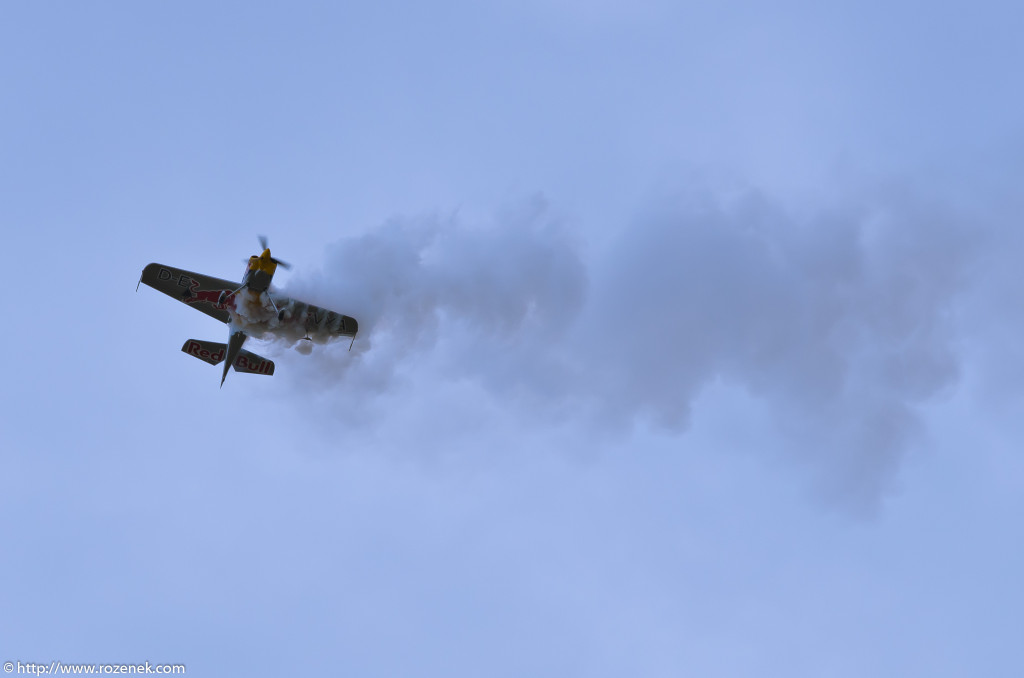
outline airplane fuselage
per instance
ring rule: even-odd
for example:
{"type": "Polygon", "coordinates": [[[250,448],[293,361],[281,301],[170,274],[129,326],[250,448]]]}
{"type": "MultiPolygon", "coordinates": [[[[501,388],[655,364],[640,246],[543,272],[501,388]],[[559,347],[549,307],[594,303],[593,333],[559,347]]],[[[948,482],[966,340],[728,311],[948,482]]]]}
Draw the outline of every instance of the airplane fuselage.
{"type": "Polygon", "coordinates": [[[242,281],[242,286],[257,292],[265,292],[269,287],[277,267],[277,263],[271,256],[269,247],[259,255],[250,256],[242,281]]]}

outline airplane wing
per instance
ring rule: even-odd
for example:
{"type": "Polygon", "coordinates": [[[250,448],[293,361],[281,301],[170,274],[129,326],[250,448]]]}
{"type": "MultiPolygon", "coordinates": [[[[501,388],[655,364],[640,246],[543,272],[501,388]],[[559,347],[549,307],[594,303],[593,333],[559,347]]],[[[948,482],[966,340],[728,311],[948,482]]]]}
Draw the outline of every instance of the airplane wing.
{"type": "Polygon", "coordinates": [[[222,293],[230,294],[239,287],[238,283],[192,272],[156,263],[151,263],[145,267],[140,281],[224,323],[229,322],[229,315],[226,306],[219,301],[222,293]]]}
{"type": "Polygon", "coordinates": [[[326,338],[337,336],[355,337],[358,331],[358,323],[355,318],[309,304],[293,298],[280,298],[277,303],[281,309],[280,320],[284,327],[300,328],[306,336],[318,336],[326,338]]]}

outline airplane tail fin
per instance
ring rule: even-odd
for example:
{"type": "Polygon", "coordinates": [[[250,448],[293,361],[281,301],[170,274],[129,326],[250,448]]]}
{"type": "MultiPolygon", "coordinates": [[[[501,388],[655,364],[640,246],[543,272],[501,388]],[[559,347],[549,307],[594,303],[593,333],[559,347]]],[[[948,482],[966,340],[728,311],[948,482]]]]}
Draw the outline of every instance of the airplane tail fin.
{"type": "Polygon", "coordinates": [[[229,341],[227,345],[227,352],[220,385],[222,387],[227,375],[230,365],[240,356],[241,348],[247,337],[245,333],[241,331],[231,332],[229,329],[229,341]]]}
{"type": "MultiPolygon", "coordinates": [[[[212,365],[217,365],[224,361],[228,348],[226,344],[218,342],[189,339],[184,344],[181,350],[186,353],[212,365]]],[[[273,375],[275,370],[274,362],[245,350],[239,350],[232,366],[235,371],[256,374],[273,375]]]]}

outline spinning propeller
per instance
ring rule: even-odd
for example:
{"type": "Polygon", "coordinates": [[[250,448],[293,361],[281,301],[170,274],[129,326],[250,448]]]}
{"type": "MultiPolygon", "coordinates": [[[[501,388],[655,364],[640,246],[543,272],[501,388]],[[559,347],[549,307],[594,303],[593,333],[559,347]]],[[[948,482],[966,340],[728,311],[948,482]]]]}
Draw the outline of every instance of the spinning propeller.
{"type": "MultiPolygon", "coordinates": [[[[258,237],[261,251],[265,251],[269,249],[267,236],[260,235],[258,237]]],[[[291,268],[291,265],[284,261],[273,257],[271,257],[271,261],[272,261],[277,265],[287,270],[291,268]]]]}

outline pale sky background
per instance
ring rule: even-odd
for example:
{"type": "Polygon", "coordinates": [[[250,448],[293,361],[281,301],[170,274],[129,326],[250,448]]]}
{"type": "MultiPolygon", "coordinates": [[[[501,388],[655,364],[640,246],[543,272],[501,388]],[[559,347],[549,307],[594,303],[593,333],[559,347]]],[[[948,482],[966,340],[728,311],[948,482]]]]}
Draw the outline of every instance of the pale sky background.
{"type": "Polygon", "coordinates": [[[7,3],[0,10],[0,215],[8,261],[0,458],[0,661],[186,664],[189,676],[1021,676],[1024,670],[1021,425],[1024,315],[1019,292],[1024,134],[1024,9],[1014,2],[593,2],[531,0],[487,3],[7,3]],[[233,373],[219,390],[219,371],[179,351],[188,337],[224,341],[224,326],[136,282],[149,261],[237,280],[261,233],[294,269],[275,279],[284,291],[360,319],[355,349],[335,344],[305,356],[278,344],[248,346],[278,362],[273,379],[233,373]]]}

